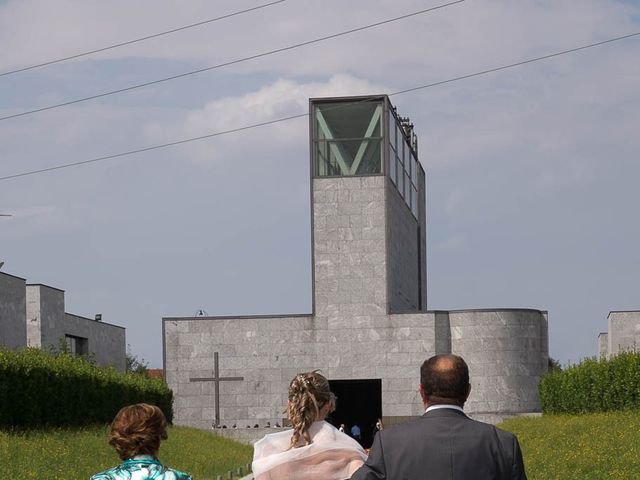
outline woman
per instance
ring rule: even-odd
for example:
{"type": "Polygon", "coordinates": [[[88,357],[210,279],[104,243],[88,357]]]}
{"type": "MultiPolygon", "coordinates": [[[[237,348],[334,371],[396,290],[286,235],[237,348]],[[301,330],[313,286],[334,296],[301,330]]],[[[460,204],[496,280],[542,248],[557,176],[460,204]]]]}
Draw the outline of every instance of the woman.
{"type": "Polygon", "coordinates": [[[267,435],[254,445],[254,459],[252,467],[255,480],[304,480],[308,479],[339,480],[348,479],[364,462],[366,455],[361,446],[354,440],[323,420],[335,407],[335,399],[330,391],[327,379],[316,371],[296,375],[289,385],[287,415],[294,429],[267,435]]]}
{"type": "Polygon", "coordinates": [[[92,476],[90,480],[192,480],[188,474],[171,469],[162,465],[157,457],[161,440],[167,439],[167,421],[161,410],[156,406],[142,403],[123,407],[117,414],[111,425],[109,439],[109,444],[113,446],[119,456],[124,461],[121,465],[92,476]]]}

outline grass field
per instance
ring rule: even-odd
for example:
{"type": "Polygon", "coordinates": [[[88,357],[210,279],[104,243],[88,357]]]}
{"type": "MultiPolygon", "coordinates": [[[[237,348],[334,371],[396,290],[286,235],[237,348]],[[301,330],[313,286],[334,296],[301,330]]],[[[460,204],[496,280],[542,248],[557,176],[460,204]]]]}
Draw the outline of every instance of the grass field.
{"type": "MultiPolygon", "coordinates": [[[[10,432],[0,430],[0,478],[63,480],[87,480],[95,473],[121,463],[115,452],[107,443],[107,426],[78,429],[64,429],[10,432]]],[[[224,475],[228,471],[250,462],[252,457],[252,447],[241,445],[219,437],[205,431],[180,427],[171,427],[168,432],[169,438],[162,443],[159,457],[164,464],[190,473],[197,480],[215,480],[217,474],[224,475]]]]}
{"type": "Polygon", "coordinates": [[[500,427],[516,434],[522,447],[527,473],[529,480],[593,480],[640,479],[640,412],[614,412],[576,416],[563,415],[513,419],[503,423],[500,427]]]}
{"type": "MultiPolygon", "coordinates": [[[[569,416],[545,416],[537,418],[521,418],[504,422],[501,427],[517,434],[522,447],[529,480],[619,480],[640,479],[640,412],[623,412],[569,416]]],[[[92,474],[120,463],[114,452],[107,444],[106,427],[92,427],[81,429],[63,429],[14,432],[0,431],[0,478],[17,478],[26,480],[45,479],[49,480],[88,479],[92,474]]],[[[160,459],[166,464],[190,473],[198,480],[213,480],[217,476],[251,461],[252,448],[217,437],[205,431],[178,427],[169,429],[169,439],[161,444],[160,459]]]]}

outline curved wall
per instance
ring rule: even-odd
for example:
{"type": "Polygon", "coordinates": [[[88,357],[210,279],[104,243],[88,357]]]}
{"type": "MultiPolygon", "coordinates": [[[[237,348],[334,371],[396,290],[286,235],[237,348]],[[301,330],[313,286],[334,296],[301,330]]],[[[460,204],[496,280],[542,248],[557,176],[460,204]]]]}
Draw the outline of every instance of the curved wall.
{"type": "Polygon", "coordinates": [[[449,311],[449,317],[451,332],[451,353],[461,355],[469,365],[472,388],[471,394],[464,409],[473,416],[498,414],[503,416],[513,414],[539,412],[538,382],[547,369],[548,359],[548,325],[546,312],[536,310],[514,309],[503,310],[481,310],[449,311]]]}

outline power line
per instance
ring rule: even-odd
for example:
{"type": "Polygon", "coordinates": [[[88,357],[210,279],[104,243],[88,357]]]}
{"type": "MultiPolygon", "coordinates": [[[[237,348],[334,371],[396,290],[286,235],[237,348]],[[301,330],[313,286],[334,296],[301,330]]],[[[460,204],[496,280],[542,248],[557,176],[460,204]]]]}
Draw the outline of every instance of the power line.
{"type": "Polygon", "coordinates": [[[260,5],[221,16],[179,27],[142,37],[122,42],[96,49],[36,64],[9,71],[0,73],[0,77],[15,74],[21,72],[54,64],[109,50],[155,38],[188,29],[247,13],[261,9],[281,3],[287,0],[278,0],[272,2],[260,5]]]}
{"type": "Polygon", "coordinates": [[[389,96],[398,95],[457,81],[491,73],[547,59],[591,48],[626,39],[640,35],[640,32],[634,33],[590,44],[546,55],[518,62],[473,73],[441,81],[423,85],[403,90],[389,94],[389,96]]]}
{"type": "MultiPolygon", "coordinates": [[[[51,171],[73,167],[136,154],[215,137],[252,129],[284,122],[295,119],[309,116],[309,112],[305,112],[258,123],[251,124],[240,127],[191,138],[184,139],[167,143],[128,151],[81,161],[64,164],[0,177],[0,181],[43,173],[51,171]]],[[[488,69],[436,82],[401,90],[388,94],[388,96],[396,96],[408,93],[487,74],[536,62],[619,41],[640,35],[640,31],[630,34],[549,54],[514,63],[488,69]]],[[[333,108],[345,108],[344,104],[333,108]]]]}
{"type": "Polygon", "coordinates": [[[451,2],[426,9],[348,30],[280,48],[207,67],[155,80],[89,96],[73,100],[1,117],[0,121],[19,117],[83,102],[141,88],[174,80],[192,75],[197,74],[263,57],[317,43],[368,29],[426,13],[466,1],[464,0],[456,0],[451,2]]]}
{"type": "Polygon", "coordinates": [[[245,126],[196,137],[189,138],[163,144],[138,149],[86,160],[44,168],[27,172],[0,177],[0,181],[20,177],[42,173],[61,169],[88,164],[102,161],[136,154],[159,149],[200,140],[242,131],[295,119],[296,118],[307,117],[308,113],[303,113],[245,126]]]}

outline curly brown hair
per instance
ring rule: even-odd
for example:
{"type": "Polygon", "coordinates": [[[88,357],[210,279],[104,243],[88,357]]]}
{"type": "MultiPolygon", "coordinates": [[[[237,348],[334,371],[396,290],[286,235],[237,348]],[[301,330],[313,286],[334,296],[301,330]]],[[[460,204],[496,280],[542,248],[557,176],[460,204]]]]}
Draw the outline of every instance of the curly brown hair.
{"type": "Polygon", "coordinates": [[[289,385],[287,414],[292,425],[293,431],[290,448],[294,448],[312,443],[308,430],[312,423],[320,418],[320,411],[326,404],[331,402],[331,393],[328,380],[316,370],[311,372],[301,373],[295,376],[289,385]]]}
{"type": "Polygon", "coordinates": [[[142,403],[124,407],[117,413],[110,427],[109,444],[114,447],[117,453],[122,460],[130,459],[137,455],[148,455],[157,456],[161,440],[167,439],[167,422],[162,410],[158,406],[142,403]]]}

